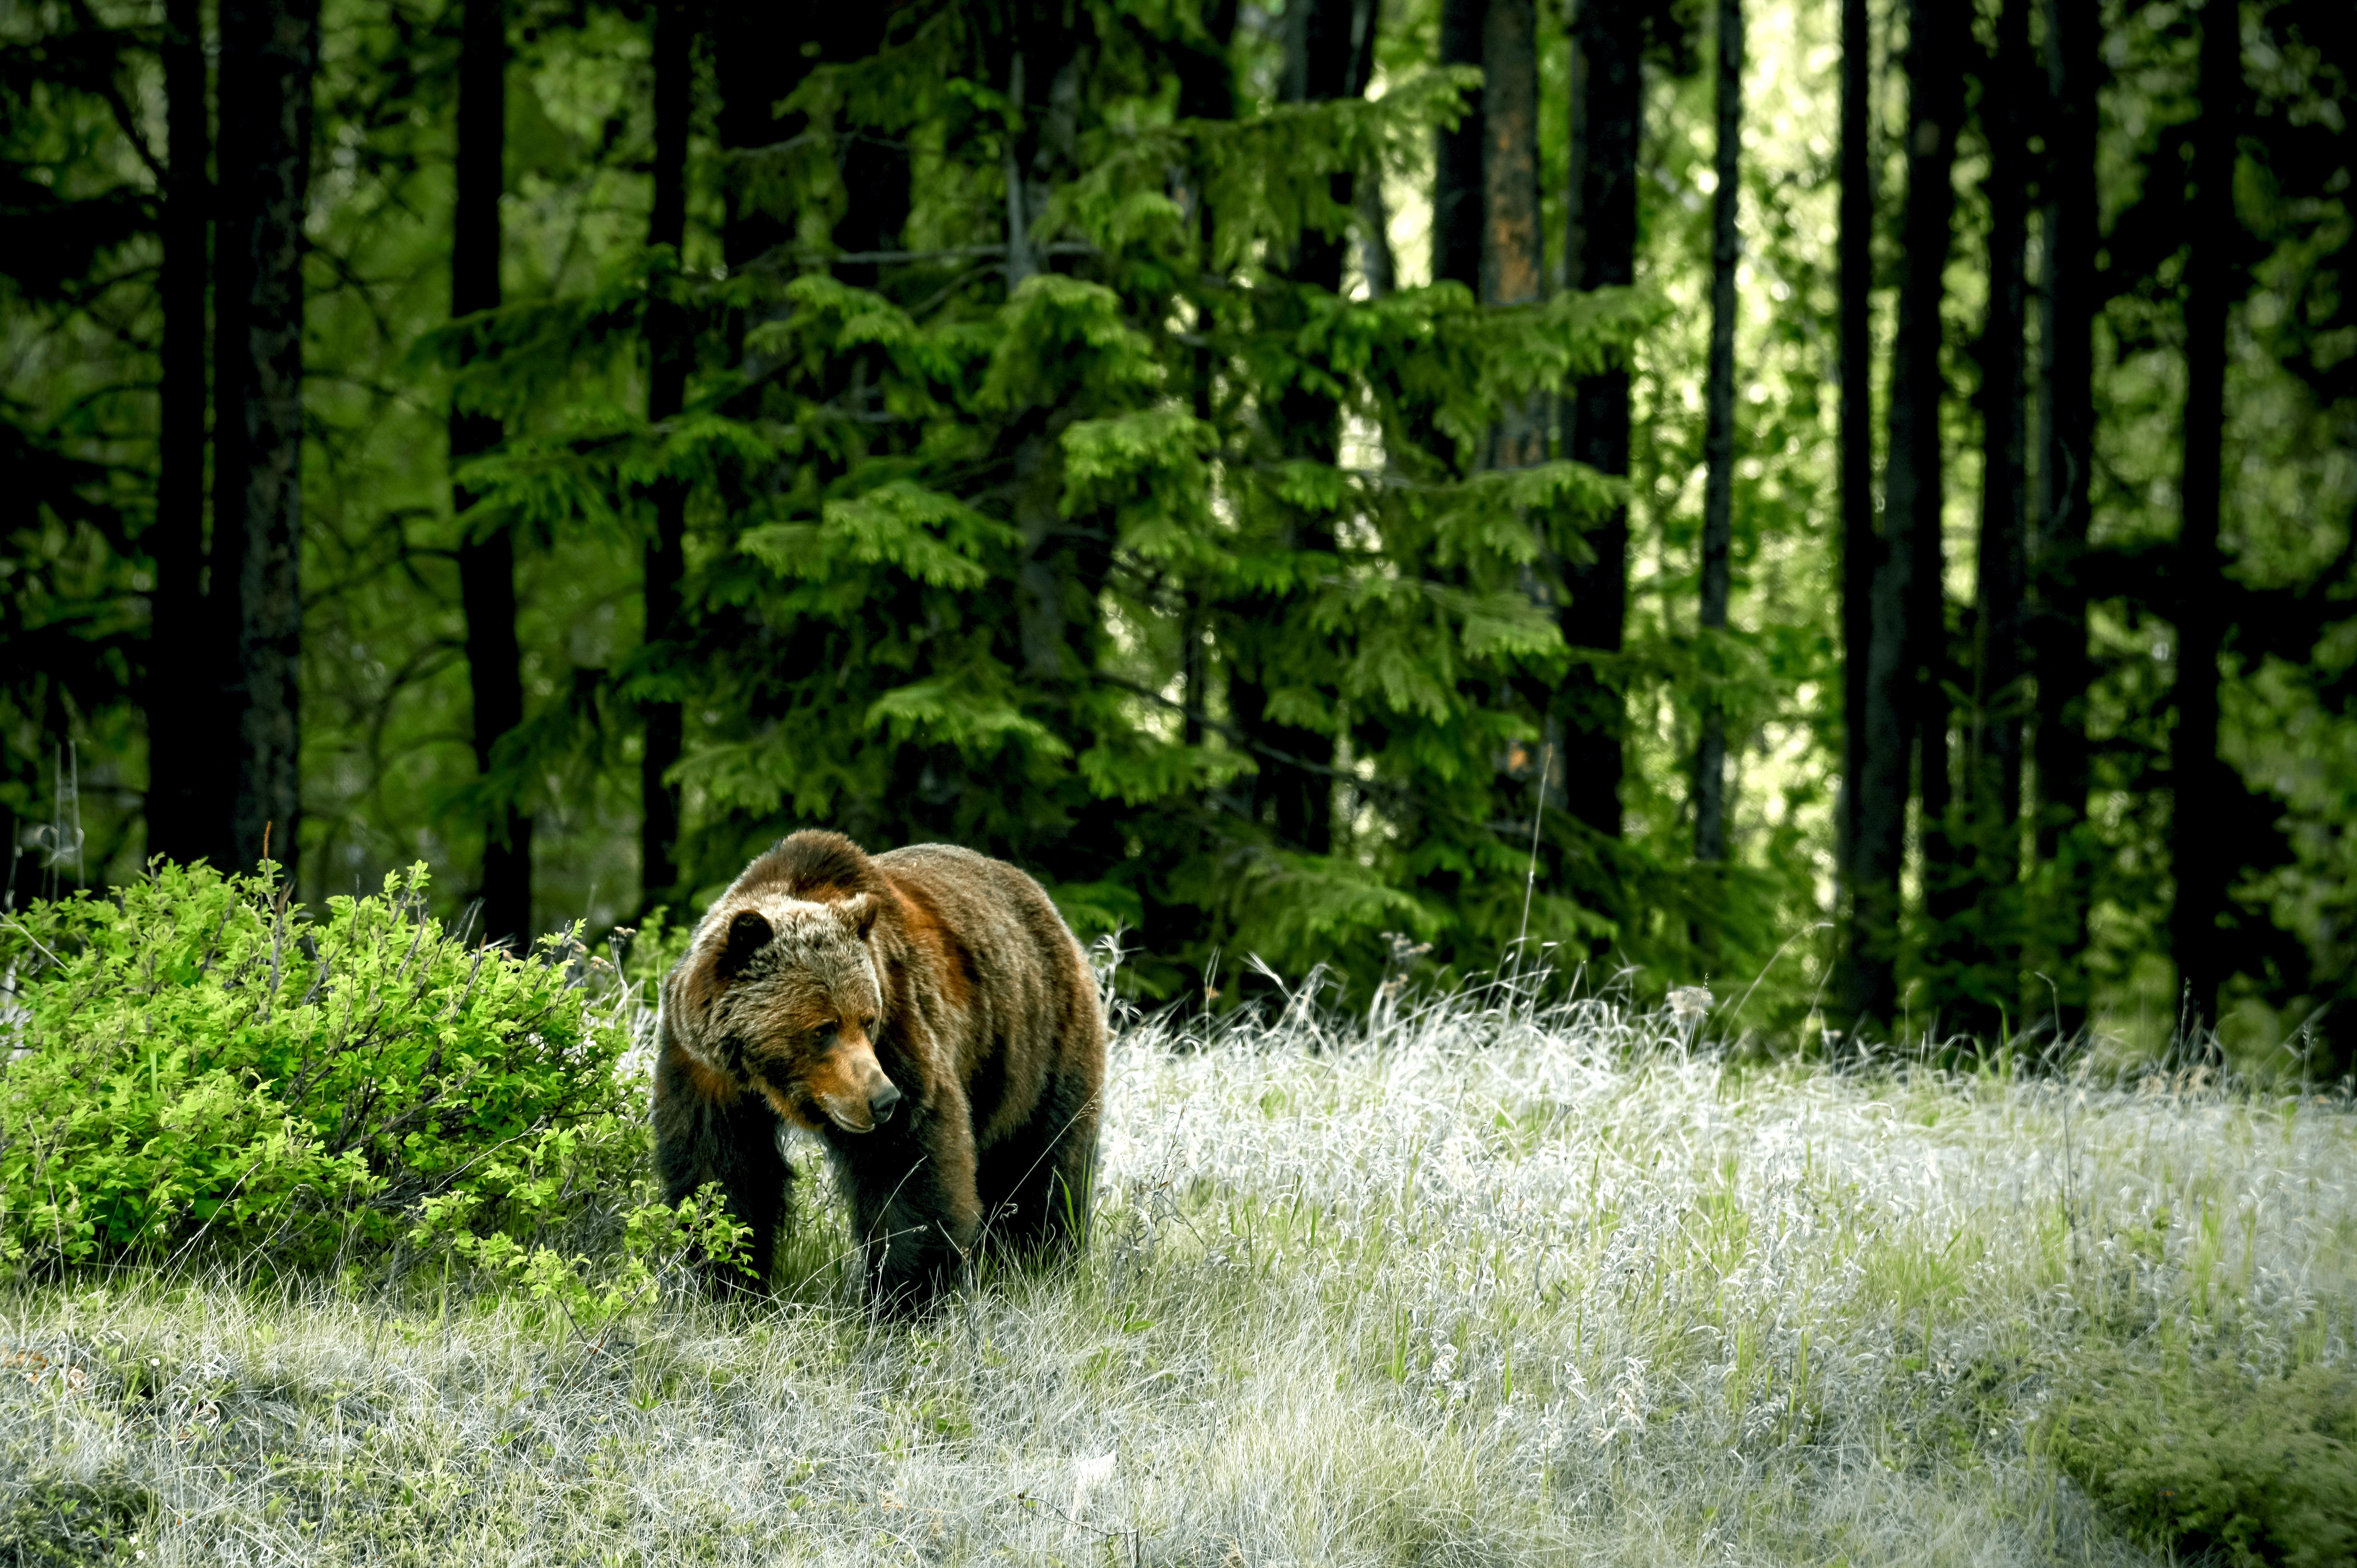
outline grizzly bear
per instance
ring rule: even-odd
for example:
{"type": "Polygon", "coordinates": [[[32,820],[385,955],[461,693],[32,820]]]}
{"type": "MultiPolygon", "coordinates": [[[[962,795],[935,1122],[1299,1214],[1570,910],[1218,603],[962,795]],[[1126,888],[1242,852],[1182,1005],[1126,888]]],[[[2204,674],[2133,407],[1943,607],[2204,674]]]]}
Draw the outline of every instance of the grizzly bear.
{"type": "Polygon", "coordinates": [[[709,1181],[720,1182],[735,1216],[751,1230],[748,1265],[756,1282],[767,1281],[791,1171],[781,1150],[782,1123],[805,1128],[823,1141],[847,1193],[871,1301],[890,1311],[920,1309],[957,1279],[979,1246],[1011,1254],[1076,1244],[1088,1208],[1104,1069],[1105,1026],[1092,974],[1080,946],[1040,886],[1019,869],[960,847],[917,844],[871,857],[840,833],[798,831],[753,861],[707,912],[662,988],[652,1103],[657,1169],[672,1203],[709,1181]]]}

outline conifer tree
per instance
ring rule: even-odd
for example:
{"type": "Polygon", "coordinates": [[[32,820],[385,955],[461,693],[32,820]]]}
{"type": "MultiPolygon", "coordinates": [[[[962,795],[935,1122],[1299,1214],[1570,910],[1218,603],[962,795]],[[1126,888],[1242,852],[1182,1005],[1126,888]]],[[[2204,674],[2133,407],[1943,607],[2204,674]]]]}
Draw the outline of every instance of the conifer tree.
{"type": "MultiPolygon", "coordinates": [[[[1721,0],[1717,9],[1716,146],[1712,267],[1712,324],[1706,381],[1706,483],[1701,567],[1699,624],[1706,638],[1727,627],[1729,592],[1734,444],[1735,333],[1744,41],[1742,0],[1721,0]]],[[[1695,779],[1695,858],[1707,863],[1726,858],[1726,735],[1724,715],[1715,695],[1706,692],[1695,779]]]]}
{"type": "MultiPolygon", "coordinates": [[[[163,317],[156,515],[147,538],[156,570],[150,637],[155,649],[188,650],[202,645],[206,633],[204,478],[207,419],[207,313],[211,184],[207,166],[210,140],[202,16],[198,0],[168,0],[160,50],[165,80],[167,143],[159,289],[163,317]]],[[[147,848],[183,862],[210,852],[204,768],[197,764],[207,745],[204,661],[183,654],[148,658],[144,701],[148,725],[147,848]]]]}
{"type": "MultiPolygon", "coordinates": [[[[1642,14],[1638,6],[1580,0],[1573,17],[1575,96],[1567,271],[1583,292],[1627,286],[1634,281],[1638,216],[1638,153],[1643,127],[1642,14]]],[[[1566,644],[1582,654],[1571,663],[1560,700],[1566,736],[1564,764],[1567,811],[1593,834],[1615,840],[1621,832],[1623,702],[1608,665],[1622,648],[1626,616],[1629,524],[1625,508],[1618,507],[1587,536],[1586,560],[1570,565],[1558,625],[1566,644]]],[[[1605,475],[1626,476],[1630,467],[1630,386],[1626,368],[1609,367],[1579,379],[1571,399],[1566,456],[1605,475]]]]}
{"type": "Polygon", "coordinates": [[[1939,417],[1943,394],[1941,301],[1955,200],[1951,171],[1962,109],[1960,39],[1952,7],[1920,0],[1909,9],[1905,260],[1892,354],[1883,530],[1870,598],[1871,621],[1855,795],[1850,866],[1853,908],[1843,1005],[1853,1029],[1889,1029],[1899,1018],[1900,875],[1904,855],[1910,755],[1920,750],[1926,896],[1947,897],[1944,822],[1949,802],[1944,603],[1941,539],[1943,456],[1939,417]]]}
{"type": "MultiPolygon", "coordinates": [[[[652,25],[654,149],[652,200],[648,231],[649,251],[662,255],[651,269],[644,318],[648,369],[647,422],[656,428],[682,413],[693,347],[688,325],[673,294],[685,241],[687,162],[695,16],[689,0],[655,0],[652,25]]],[[[640,767],[640,882],[642,901],[650,905],[672,897],[682,874],[677,856],[682,822],[682,789],[671,777],[683,745],[684,703],[659,669],[643,676],[656,693],[643,706],[644,731],[640,767]]],[[[658,660],[676,636],[685,570],[687,487],[674,476],[663,475],[650,486],[651,521],[642,557],[643,639],[658,660]]]]}
{"type": "Polygon", "coordinates": [[[2218,757],[2220,662],[2222,651],[2224,582],[2219,548],[2227,318],[2233,296],[2238,228],[2233,188],[2244,87],[2239,0],[2207,0],[2201,15],[2200,94],[2201,120],[2194,145],[2184,308],[2187,387],[2182,415],[2181,519],[2173,565],[2178,632],[2171,748],[2171,868],[2176,888],[2169,942],[2186,1006],[2195,1027],[2217,1020],[2222,972],[2219,927],[2233,866],[2223,825],[2230,789],[2240,794],[2218,757]]]}
{"type": "MultiPolygon", "coordinates": [[[[454,477],[451,505],[462,530],[457,559],[472,708],[472,743],[483,793],[482,931],[492,940],[528,942],[533,934],[532,820],[516,803],[513,785],[496,768],[494,750],[523,720],[524,699],[518,638],[513,534],[495,518],[468,516],[475,498],[454,477]]],[[[454,318],[497,307],[500,301],[500,200],[504,187],[506,0],[463,0],[459,64],[450,309],[454,318]]],[[[453,408],[448,446],[453,470],[468,458],[497,446],[504,433],[498,416],[453,408]]]]}
{"type": "Polygon", "coordinates": [[[1956,1023],[1977,1039],[1993,1039],[2019,1009],[2010,991],[2018,971],[2019,829],[2023,732],[2022,650],[2027,540],[2026,249],[2029,189],[2027,113],[2029,103],[2029,0],[2003,0],[1996,46],[1983,85],[1979,117],[1989,150],[1987,270],[1990,286],[1979,348],[1983,459],[1980,532],[1978,536],[1966,805],[1972,830],[1966,880],[1974,899],[1968,972],[1963,977],[1956,1023]]]}
{"type": "Polygon", "coordinates": [[[2083,576],[2094,456],[2093,393],[2097,198],[2096,79],[2100,29],[2093,9],[2064,0],[2049,0],[2045,9],[2045,196],[2040,222],[2040,415],[2034,604],[2031,616],[2036,676],[2037,854],[2042,869],[2042,921],[2055,953],[2053,1022],[2064,1038],[2076,1036],[2085,1023],[2088,879],[2077,831],[2085,815],[2089,779],[2086,700],[2090,679],[2087,590],[2083,576]]]}
{"type": "Polygon", "coordinates": [[[226,683],[208,733],[221,757],[189,759],[221,792],[202,815],[215,826],[215,864],[248,867],[267,855],[294,874],[299,851],[299,697],[301,507],[303,424],[304,214],[309,179],[313,78],[318,49],[318,0],[224,0],[221,13],[220,96],[221,109],[216,307],[214,545],[211,554],[213,649],[226,683]]]}
{"type": "Polygon", "coordinates": [[[1856,963],[1856,902],[1861,873],[1874,859],[1861,865],[1860,819],[1869,721],[1867,674],[1873,629],[1872,590],[1882,547],[1875,519],[1870,335],[1874,225],[1870,19],[1867,0],[1841,0],[1838,260],[1839,474],[1841,542],[1838,558],[1843,664],[1842,781],[1835,815],[1835,859],[1843,882],[1839,898],[1844,966],[1856,963]]]}

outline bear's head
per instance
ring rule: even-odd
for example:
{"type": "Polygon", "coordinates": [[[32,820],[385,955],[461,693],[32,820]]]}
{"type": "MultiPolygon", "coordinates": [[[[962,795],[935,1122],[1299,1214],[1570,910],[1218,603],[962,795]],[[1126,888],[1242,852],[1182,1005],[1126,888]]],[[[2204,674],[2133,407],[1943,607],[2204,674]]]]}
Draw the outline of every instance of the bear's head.
{"type": "Polygon", "coordinates": [[[704,1068],[762,1094],[782,1118],[816,1132],[828,1123],[849,1133],[868,1133],[890,1117],[902,1095],[877,1061],[875,1046],[883,1004],[878,975],[867,940],[882,907],[877,897],[863,892],[839,902],[816,902],[756,892],[726,897],[704,920],[690,951],[664,984],[664,1007],[682,1047],[704,1068]]]}

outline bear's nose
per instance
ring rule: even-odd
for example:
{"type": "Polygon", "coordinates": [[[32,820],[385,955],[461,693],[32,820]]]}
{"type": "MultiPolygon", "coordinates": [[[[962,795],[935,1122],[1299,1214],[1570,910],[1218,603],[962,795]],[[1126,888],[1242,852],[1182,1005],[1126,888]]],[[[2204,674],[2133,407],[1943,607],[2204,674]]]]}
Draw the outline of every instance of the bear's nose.
{"type": "Polygon", "coordinates": [[[888,1079],[870,1094],[868,1103],[874,1121],[879,1124],[889,1120],[902,1097],[900,1092],[888,1079]]]}

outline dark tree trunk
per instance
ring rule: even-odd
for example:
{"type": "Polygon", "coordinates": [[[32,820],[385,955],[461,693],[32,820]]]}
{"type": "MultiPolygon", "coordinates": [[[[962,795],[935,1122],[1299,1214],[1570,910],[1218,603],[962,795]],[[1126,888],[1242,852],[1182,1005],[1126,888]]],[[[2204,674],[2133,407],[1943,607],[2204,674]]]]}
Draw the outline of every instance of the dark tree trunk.
{"type": "MultiPolygon", "coordinates": [[[[1484,131],[1481,91],[1469,95],[1466,112],[1455,128],[1437,134],[1433,203],[1433,280],[1454,281],[1478,290],[1481,279],[1484,131]]],[[[1442,65],[1482,65],[1488,0],[1442,0],[1439,25],[1439,58],[1442,65]]]]}
{"type": "MultiPolygon", "coordinates": [[[[1908,584],[1914,599],[1908,615],[1918,757],[1921,881],[1931,939],[1943,963],[1952,968],[1959,957],[1957,922],[1969,908],[1970,892],[1961,866],[1964,848],[1952,824],[1953,781],[1951,745],[1953,670],[1948,639],[1944,541],[1944,460],[1940,427],[1946,386],[1942,362],[1942,305],[1955,210],[1953,167],[1957,135],[1964,120],[1964,69],[1971,43],[1966,12],[1943,0],[1916,0],[1910,8],[1910,188],[1897,348],[1894,354],[1889,470],[1885,495],[1891,517],[1906,519],[1914,541],[1908,584]]],[[[1943,1011],[1951,998],[1943,993],[1931,999],[1943,1011]]]]}
{"type": "MultiPolygon", "coordinates": [[[[688,0],[657,0],[653,27],[655,150],[649,245],[679,254],[684,243],[686,152],[690,125],[694,27],[688,0]]],[[[677,896],[681,872],[677,857],[682,819],[682,791],[664,777],[682,757],[684,707],[674,699],[647,704],[641,770],[641,898],[648,906],[677,896]]],[[[665,478],[652,486],[653,530],[643,553],[644,642],[659,650],[677,636],[684,566],[686,486],[665,478]]],[[[648,418],[657,425],[682,412],[692,346],[679,307],[660,298],[650,303],[647,317],[650,365],[648,418]]]]}
{"type": "Polygon", "coordinates": [[[2176,890],[2170,940],[2191,1027],[2215,1023],[2223,972],[2220,928],[2231,873],[2222,820],[2232,800],[2217,749],[2224,583],[2219,549],[2226,334],[2238,227],[2232,189],[2242,91],[2238,0],[2207,0],[2201,13],[2199,120],[2194,151],[2185,304],[2188,386],[2184,410],[2181,519],[2175,566],[2179,650],[2176,672],[2171,856],[2176,890]]]}
{"type": "Polygon", "coordinates": [[[2078,575],[2087,540],[2093,425],[2092,340],[2097,198],[2095,177],[2099,19],[2094,8],[2075,0],[2046,0],[2047,70],[2045,204],[2042,224],[2041,421],[2034,636],[2037,678],[2036,775],[2038,783],[2037,845],[2052,906],[2044,915],[2057,950],[2050,1004],[2063,1038],[2075,1036],[2085,1024],[2088,992],[2084,965],[2089,891],[2074,832],[2085,818],[2089,775],[2085,703],[2090,680],[2087,594],[2078,575]]]}
{"type": "MultiPolygon", "coordinates": [[[[1544,297],[1545,279],[1538,174],[1539,92],[1535,9],[1531,0],[1490,0],[1483,26],[1483,182],[1480,293],[1485,305],[1512,306],[1536,303],[1544,297]]],[[[1493,435],[1491,465],[1497,467],[1526,467],[1547,460],[1544,400],[1535,395],[1524,407],[1509,409],[1493,435]]]]}
{"type": "MultiPolygon", "coordinates": [[[[1370,297],[1381,299],[1396,289],[1395,265],[1388,233],[1388,214],[1383,195],[1381,162],[1360,172],[1353,193],[1361,231],[1361,262],[1370,297]]],[[[1372,81],[1381,11],[1380,0],[1352,0],[1353,59],[1346,91],[1350,96],[1361,96],[1372,81]]]]}
{"type": "MultiPolygon", "coordinates": [[[[1840,558],[1843,641],[1843,780],[1835,811],[1836,863],[1843,879],[1844,913],[1857,886],[1857,818],[1868,721],[1867,696],[1872,624],[1872,588],[1882,550],[1874,509],[1870,299],[1874,284],[1872,252],[1875,215],[1871,136],[1871,39],[1867,0],[1842,0],[1838,284],[1841,553],[1840,558]]],[[[1855,963],[1857,927],[1853,921],[1843,925],[1842,946],[1845,972],[1855,963]]]]}
{"type": "MultiPolygon", "coordinates": [[[[1211,0],[1201,13],[1210,45],[1180,57],[1178,113],[1184,119],[1232,120],[1235,112],[1234,75],[1230,50],[1237,17],[1237,0],[1211,0]]],[[[1181,616],[1181,671],[1185,703],[1182,739],[1189,748],[1204,744],[1203,720],[1210,709],[1210,667],[1205,631],[1205,606],[1190,593],[1181,616]]],[[[1190,389],[1194,416],[1208,423],[1213,416],[1216,363],[1210,341],[1217,327],[1212,307],[1207,303],[1200,306],[1195,319],[1202,341],[1195,349],[1190,389]]],[[[1203,264],[1209,265],[1214,241],[1210,212],[1201,199],[1204,170],[1190,171],[1190,212],[1203,264]]]]}
{"type": "Polygon", "coordinates": [[[1936,0],[1913,0],[1910,12],[1909,180],[1898,328],[1893,345],[1883,546],[1874,584],[1864,722],[1854,820],[1852,962],[1846,1000],[1855,1028],[1891,1027],[1898,1019],[1899,881],[1905,844],[1910,752],[1920,740],[1926,893],[1936,899],[1949,873],[1942,827],[1949,803],[1942,543],[1941,305],[1954,202],[1952,175],[1955,134],[1962,112],[1959,14],[1936,0]]]}
{"type": "Polygon", "coordinates": [[[1535,11],[1531,0],[1489,0],[1483,27],[1483,190],[1480,291],[1484,303],[1505,306],[1536,303],[1544,295],[1544,252],[1540,223],[1537,124],[1539,94],[1535,11]]]}
{"type": "Polygon", "coordinates": [[[167,0],[161,52],[167,101],[167,182],[163,195],[161,281],[162,328],[158,492],[152,548],[157,574],[145,680],[150,782],[146,802],[147,853],[186,862],[210,852],[202,731],[213,721],[208,708],[203,490],[207,413],[206,333],[209,220],[207,74],[199,0],[167,0]]]}
{"type": "MultiPolygon", "coordinates": [[[[1483,184],[1480,295],[1484,306],[1508,307],[1538,303],[1547,292],[1539,182],[1537,19],[1532,0],[1490,0],[1483,27],[1483,184]]],[[[1509,747],[1505,762],[1507,811],[1517,821],[1535,821],[1545,804],[1563,802],[1551,785],[1542,801],[1541,785],[1554,776],[1552,748],[1562,737],[1554,682],[1530,675],[1513,682],[1522,706],[1540,732],[1543,746],[1509,747]]],[[[1533,466],[1548,460],[1550,397],[1536,391],[1522,402],[1505,403],[1489,436],[1486,466],[1501,469],[1533,466]]],[[[1558,614],[1562,606],[1549,581],[1560,573],[1567,542],[1543,511],[1525,520],[1537,534],[1539,567],[1525,574],[1523,589],[1543,614],[1558,614]]],[[[1546,870],[1551,882],[1559,871],[1559,857],[1550,850],[1546,870]]]]}
{"type": "MultiPolygon", "coordinates": [[[[507,54],[504,0],[466,0],[459,65],[451,306],[454,319],[495,307],[500,303],[500,201],[504,185],[504,81],[507,54]]],[[[473,709],[473,743],[479,775],[492,781],[494,746],[521,725],[523,715],[512,535],[505,527],[462,523],[458,564],[473,709]]],[[[483,826],[482,931],[489,940],[528,943],[533,934],[532,820],[514,801],[511,791],[492,787],[490,795],[507,799],[489,809],[483,826]]],[[[497,446],[505,434],[498,417],[453,410],[448,446],[453,471],[466,459],[497,446]]],[[[453,480],[451,504],[462,520],[478,498],[453,480]]]]}
{"type": "Polygon", "coordinates": [[[812,63],[801,48],[811,32],[807,13],[801,7],[770,7],[723,4],[711,9],[712,55],[718,96],[715,125],[720,146],[731,158],[724,173],[727,193],[724,212],[723,259],[731,274],[746,270],[793,238],[789,223],[752,197],[757,179],[741,156],[772,147],[804,130],[802,115],[781,121],[773,106],[801,85],[812,63]]]}
{"type": "MultiPolygon", "coordinates": [[[[1729,595],[1734,429],[1734,346],[1739,246],[1738,229],[1744,26],[1741,0],[1719,0],[1717,10],[1717,138],[1713,242],[1712,324],[1706,386],[1706,461],[1707,468],[1701,556],[1699,625],[1706,636],[1727,628],[1729,595]]],[[[1715,692],[1703,693],[1701,736],[1697,751],[1695,792],[1696,859],[1718,862],[1726,855],[1726,738],[1724,713],[1715,692]]]]}
{"type": "MultiPolygon", "coordinates": [[[[909,152],[898,135],[888,136],[865,124],[847,124],[841,126],[835,151],[847,201],[845,212],[835,228],[834,241],[839,250],[855,254],[897,250],[911,208],[909,152]]],[[[850,62],[868,58],[885,47],[890,12],[879,7],[866,10],[845,9],[819,27],[820,59],[832,62],[850,62]]],[[[878,263],[837,263],[835,276],[856,287],[875,288],[882,276],[878,263]]]]}
{"type": "MultiPolygon", "coordinates": [[[[1637,159],[1642,128],[1643,88],[1637,7],[1585,0],[1574,18],[1574,101],[1571,120],[1573,183],[1566,253],[1575,286],[1586,290],[1632,284],[1638,224],[1637,159]]],[[[1612,682],[1585,662],[1575,664],[1558,698],[1557,714],[1566,733],[1563,765],[1566,810],[1589,830],[1611,839],[1620,836],[1624,717],[1621,695],[1612,682]]],[[[1558,622],[1566,645],[1611,658],[1621,650],[1626,615],[1628,523],[1624,507],[1587,532],[1593,560],[1566,571],[1566,600],[1558,622]]],[[[1630,452],[1630,384],[1625,368],[1581,380],[1573,392],[1567,456],[1607,475],[1627,476],[1630,452]]]]}
{"type": "Polygon", "coordinates": [[[216,856],[224,866],[251,866],[267,851],[291,881],[296,873],[299,820],[300,529],[304,293],[302,264],[318,20],[317,0],[224,0],[221,15],[221,125],[217,288],[215,524],[210,602],[229,678],[221,710],[207,717],[230,751],[219,774],[228,789],[216,856]]]}
{"type": "Polygon", "coordinates": [[[1993,1039],[2011,1010],[2013,979],[2018,972],[2018,916],[2023,721],[2022,693],[2026,526],[2025,252],[2028,209],[2026,111],[2029,101],[2029,0],[2002,0],[1996,46],[1980,113],[1992,156],[1987,184],[1991,222],[1988,248],[1989,297],[1979,351],[1984,431],[1983,505],[1977,552],[1973,725],[1970,757],[1975,959],[1982,979],[1960,1005],[1957,1026],[1980,1039],[1993,1039]]]}

